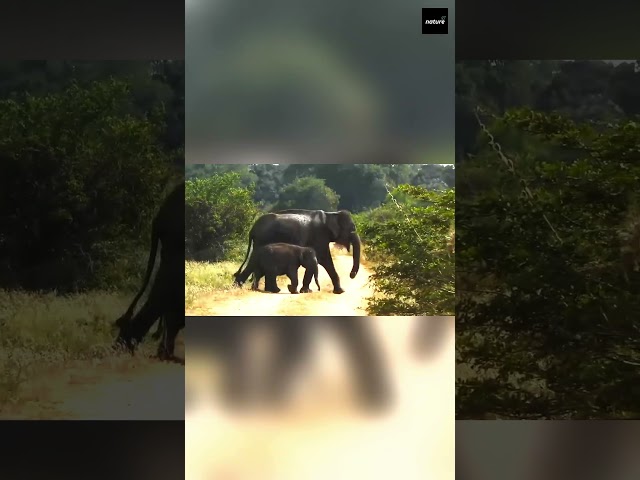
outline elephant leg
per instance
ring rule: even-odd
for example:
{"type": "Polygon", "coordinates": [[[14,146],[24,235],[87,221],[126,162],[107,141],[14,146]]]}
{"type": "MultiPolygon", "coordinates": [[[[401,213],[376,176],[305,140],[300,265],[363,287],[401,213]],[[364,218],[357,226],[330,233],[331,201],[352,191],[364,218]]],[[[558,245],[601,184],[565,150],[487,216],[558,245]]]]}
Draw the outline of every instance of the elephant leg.
{"type": "Polygon", "coordinates": [[[366,320],[358,317],[324,317],[329,323],[339,337],[348,353],[350,360],[362,398],[365,404],[372,407],[385,407],[391,399],[389,380],[381,353],[378,347],[374,334],[366,320]]]}
{"type": "Polygon", "coordinates": [[[264,376],[267,399],[271,402],[278,403],[284,399],[293,376],[301,361],[309,350],[310,346],[310,322],[308,318],[292,317],[270,319],[271,326],[276,336],[276,346],[273,361],[268,365],[268,369],[264,376]]]}
{"type": "Polygon", "coordinates": [[[287,275],[289,278],[291,283],[292,284],[288,285],[288,289],[291,294],[297,294],[298,292],[298,271],[297,267],[292,267],[288,273],[287,275]]]}
{"type": "Polygon", "coordinates": [[[313,277],[313,268],[306,268],[305,273],[303,278],[302,287],[300,291],[302,293],[309,293],[311,292],[310,288],[310,284],[313,277]]]}
{"type": "Polygon", "coordinates": [[[253,274],[253,280],[251,289],[257,291],[259,288],[259,282],[263,275],[262,271],[258,269],[256,269],[253,274]]]}
{"type": "Polygon", "coordinates": [[[330,252],[327,247],[327,251],[322,253],[322,255],[318,255],[318,263],[324,267],[328,274],[333,284],[334,288],[333,293],[340,294],[344,292],[340,285],[340,280],[336,270],[334,266],[330,252]]]}
{"type": "Polygon", "coordinates": [[[418,317],[411,337],[411,348],[414,354],[419,358],[423,358],[435,353],[447,340],[448,335],[452,328],[448,318],[444,316],[437,316],[435,317],[418,317]]]}
{"type": "Polygon", "coordinates": [[[175,348],[175,341],[179,332],[185,325],[185,321],[183,312],[172,312],[166,314],[164,324],[164,331],[161,342],[158,347],[157,355],[162,360],[175,360],[174,352],[175,348]]]}
{"type": "Polygon", "coordinates": [[[268,291],[274,293],[278,293],[281,291],[280,290],[277,285],[277,275],[274,273],[265,273],[265,291],[268,291]]]}
{"type": "Polygon", "coordinates": [[[164,316],[161,316],[158,321],[158,325],[156,330],[151,337],[155,340],[159,340],[162,336],[164,333],[164,324],[165,320],[164,316]]]}
{"type": "Polygon", "coordinates": [[[250,277],[253,266],[249,263],[240,273],[236,275],[234,281],[233,285],[239,287],[241,287],[248,279],[250,277]]]}
{"type": "Polygon", "coordinates": [[[155,322],[163,313],[161,303],[155,297],[151,296],[147,300],[139,312],[125,326],[121,327],[116,343],[127,347],[132,353],[137,344],[139,344],[155,322]]]}
{"type": "Polygon", "coordinates": [[[223,363],[222,394],[227,406],[233,408],[242,407],[250,400],[251,394],[249,382],[247,351],[241,340],[246,337],[248,324],[244,318],[235,319],[231,320],[225,319],[215,320],[220,322],[219,335],[219,344],[220,352],[223,363]]]}

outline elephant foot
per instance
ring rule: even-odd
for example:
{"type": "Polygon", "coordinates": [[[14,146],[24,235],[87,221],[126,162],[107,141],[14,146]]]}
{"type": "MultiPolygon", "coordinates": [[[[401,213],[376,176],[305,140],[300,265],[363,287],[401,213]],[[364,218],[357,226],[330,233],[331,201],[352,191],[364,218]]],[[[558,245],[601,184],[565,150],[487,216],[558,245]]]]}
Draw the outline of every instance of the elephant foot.
{"type": "Polygon", "coordinates": [[[272,293],[278,293],[282,290],[276,287],[275,289],[266,289],[264,290],[272,293]]]}
{"type": "Polygon", "coordinates": [[[291,285],[288,285],[287,287],[290,293],[293,294],[298,294],[297,288],[295,288],[291,285]]]}
{"type": "Polygon", "coordinates": [[[251,288],[252,289],[250,290],[257,291],[259,290],[257,286],[252,285],[251,288]]]}
{"type": "Polygon", "coordinates": [[[311,293],[312,291],[307,287],[308,288],[303,287],[302,289],[301,287],[300,293],[311,293]]]}
{"type": "Polygon", "coordinates": [[[341,287],[336,287],[338,288],[334,288],[333,293],[336,294],[341,294],[345,292],[341,287]]]}

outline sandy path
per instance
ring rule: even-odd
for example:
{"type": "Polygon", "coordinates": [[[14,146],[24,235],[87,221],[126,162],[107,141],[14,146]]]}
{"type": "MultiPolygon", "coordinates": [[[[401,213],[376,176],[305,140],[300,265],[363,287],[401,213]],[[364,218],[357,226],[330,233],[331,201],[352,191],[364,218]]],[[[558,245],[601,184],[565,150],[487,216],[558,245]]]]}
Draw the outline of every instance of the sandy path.
{"type": "MultiPolygon", "coordinates": [[[[354,280],[348,277],[354,262],[349,254],[334,250],[332,256],[345,293],[339,295],[333,294],[333,287],[330,279],[323,267],[319,267],[319,280],[322,291],[318,292],[314,282],[310,285],[313,293],[293,295],[287,291],[288,278],[279,276],[278,283],[281,292],[277,294],[261,291],[251,291],[249,284],[240,289],[220,291],[207,295],[195,302],[194,306],[186,311],[186,316],[245,316],[249,315],[274,316],[366,316],[367,298],[373,295],[372,285],[369,281],[370,271],[362,264],[354,280]]],[[[301,283],[305,270],[301,267],[299,271],[299,278],[301,283]]],[[[260,288],[264,288],[262,280],[260,288]]]]}
{"type": "MultiPolygon", "coordinates": [[[[297,480],[302,478],[312,480],[349,480],[357,478],[372,480],[396,478],[406,480],[453,480],[455,455],[454,384],[454,347],[453,318],[440,354],[429,360],[418,360],[410,354],[408,347],[410,333],[416,319],[412,317],[371,317],[383,342],[384,351],[393,380],[397,399],[391,412],[380,418],[364,418],[353,405],[348,372],[344,368],[339,350],[329,336],[317,343],[315,366],[305,379],[306,384],[290,408],[280,413],[256,412],[247,416],[231,416],[220,410],[213,398],[199,400],[185,412],[186,465],[185,479],[190,480],[254,480],[297,480]]],[[[187,373],[187,385],[191,381],[201,386],[198,375],[208,375],[203,361],[190,357],[187,373]]]]}
{"type": "MultiPolygon", "coordinates": [[[[134,356],[124,355],[93,362],[74,362],[63,369],[57,368],[27,381],[21,388],[20,401],[12,405],[6,405],[1,408],[0,418],[11,419],[141,420],[168,419],[182,420],[184,416],[184,388],[185,370],[183,365],[158,361],[141,352],[134,356]]],[[[180,334],[176,346],[176,355],[184,359],[184,344],[180,334]]]]}

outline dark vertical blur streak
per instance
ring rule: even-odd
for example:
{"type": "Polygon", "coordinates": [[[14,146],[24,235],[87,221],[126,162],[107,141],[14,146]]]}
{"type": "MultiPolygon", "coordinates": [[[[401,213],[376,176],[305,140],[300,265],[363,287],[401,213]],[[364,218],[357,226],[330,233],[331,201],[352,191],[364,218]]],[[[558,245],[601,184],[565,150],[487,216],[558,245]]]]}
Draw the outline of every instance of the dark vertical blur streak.
{"type": "Polygon", "coordinates": [[[623,480],[640,477],[640,459],[638,447],[640,438],[640,422],[626,421],[467,421],[458,420],[456,424],[456,478],[463,480],[510,480],[516,478],[524,480],[565,480],[569,479],[592,480],[623,480]]]}
{"type": "Polygon", "coordinates": [[[216,350],[223,361],[223,395],[229,402],[230,407],[242,406],[249,401],[252,389],[246,382],[251,378],[250,347],[251,338],[256,335],[256,328],[267,329],[275,338],[275,349],[271,361],[261,367],[266,368],[265,381],[268,398],[277,404],[285,400],[287,388],[294,373],[308,361],[318,328],[330,330],[340,344],[364,403],[375,408],[388,404],[392,395],[383,354],[380,350],[380,338],[373,330],[365,317],[244,317],[240,318],[226,317],[200,321],[198,325],[191,321],[194,337],[192,341],[188,330],[186,344],[198,349],[216,350]]]}
{"type": "MultiPolygon", "coordinates": [[[[584,421],[580,422],[561,421],[550,424],[553,435],[549,434],[545,442],[540,442],[535,453],[536,460],[530,480],[563,480],[569,478],[575,478],[587,480],[606,480],[612,478],[620,467],[619,463],[620,455],[626,444],[626,434],[623,422],[615,421],[584,421]]],[[[640,440],[640,436],[636,436],[636,440],[640,440]]]]}
{"type": "Polygon", "coordinates": [[[447,320],[452,317],[440,316],[435,316],[431,317],[417,317],[411,340],[411,348],[416,356],[419,358],[429,359],[439,352],[447,338],[447,334],[452,332],[452,324],[447,320]]]}

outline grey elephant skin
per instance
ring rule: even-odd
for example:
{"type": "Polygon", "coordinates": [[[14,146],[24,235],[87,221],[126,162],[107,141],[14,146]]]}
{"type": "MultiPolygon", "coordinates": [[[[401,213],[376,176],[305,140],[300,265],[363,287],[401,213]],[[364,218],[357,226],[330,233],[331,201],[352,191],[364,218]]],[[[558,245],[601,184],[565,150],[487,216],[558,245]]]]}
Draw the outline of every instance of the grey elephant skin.
{"type": "Polygon", "coordinates": [[[184,270],[184,210],[185,184],[181,183],[167,197],[153,220],[151,246],[146,273],[142,287],[125,313],[115,322],[120,331],[115,342],[117,347],[123,346],[133,352],[156,321],[160,319],[159,329],[162,329],[162,336],[158,349],[158,357],[164,360],[179,360],[174,357],[175,340],[179,331],[185,326],[184,309],[184,292],[183,288],[184,270]],[[160,246],[160,264],[148,297],[139,312],[133,315],[137,303],[149,284],[159,244],[160,246]]]}
{"type": "Polygon", "coordinates": [[[309,287],[312,275],[314,278],[319,291],[321,289],[318,280],[318,261],[314,249],[310,247],[302,247],[295,245],[283,243],[275,243],[254,249],[245,268],[235,279],[237,285],[243,285],[251,273],[255,274],[252,289],[257,291],[260,278],[265,276],[265,291],[276,293],[280,291],[276,280],[278,275],[287,275],[291,283],[288,287],[290,293],[298,294],[298,269],[301,265],[306,269],[300,293],[307,293],[311,291],[309,287]]]}
{"type": "Polygon", "coordinates": [[[330,251],[329,244],[334,242],[344,247],[350,252],[353,246],[353,267],[350,273],[350,278],[354,278],[358,272],[360,264],[361,244],[351,213],[345,210],[334,212],[327,212],[320,210],[289,209],[263,215],[256,221],[250,231],[248,248],[244,261],[234,276],[239,275],[249,255],[252,245],[254,249],[273,243],[287,243],[304,247],[310,247],[315,250],[319,265],[323,266],[331,279],[334,288],[333,293],[339,294],[344,292],[340,284],[340,280],[333,263],[330,251]]]}

